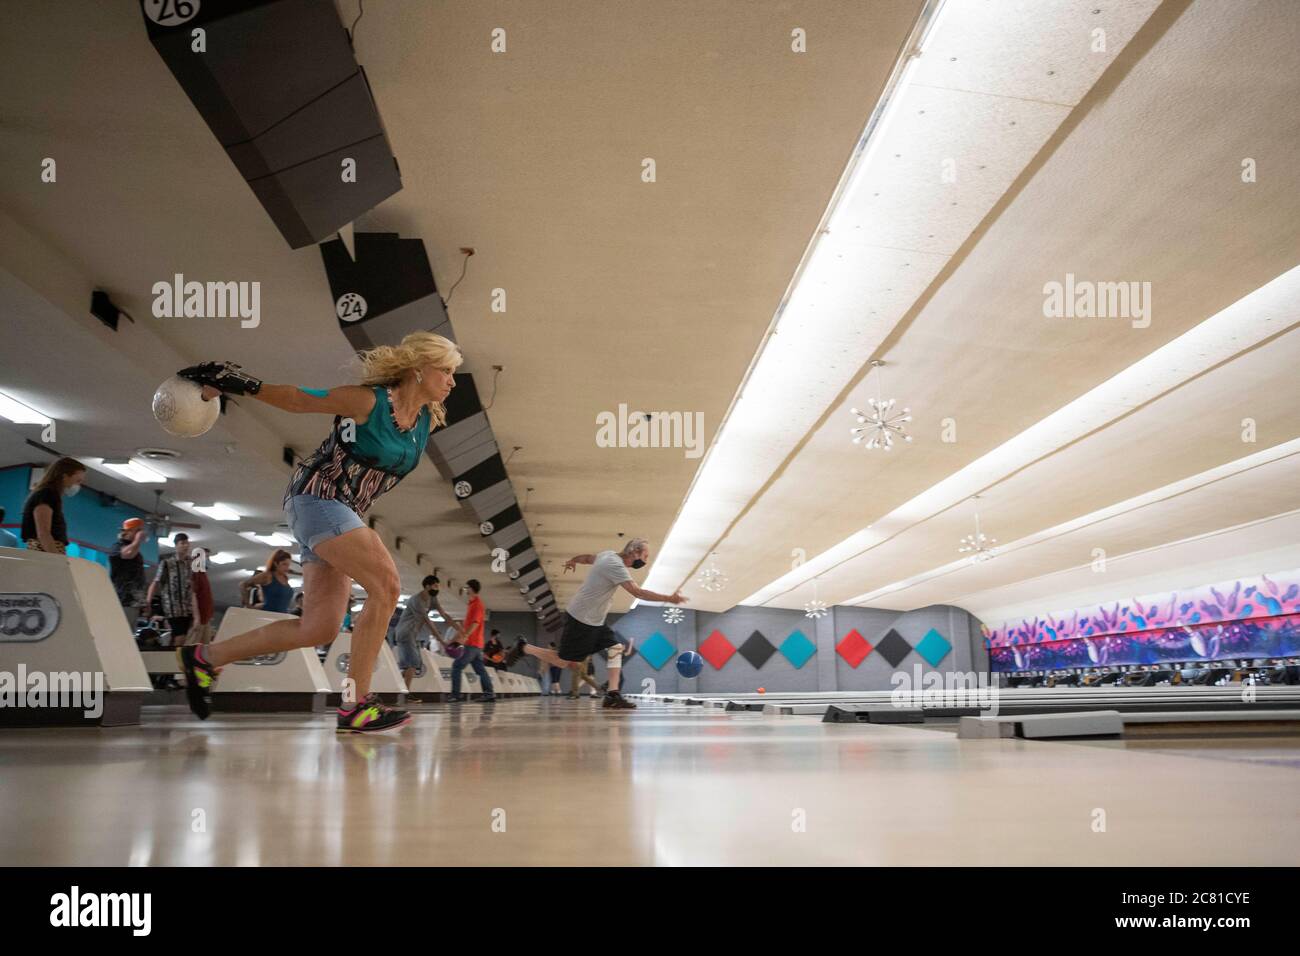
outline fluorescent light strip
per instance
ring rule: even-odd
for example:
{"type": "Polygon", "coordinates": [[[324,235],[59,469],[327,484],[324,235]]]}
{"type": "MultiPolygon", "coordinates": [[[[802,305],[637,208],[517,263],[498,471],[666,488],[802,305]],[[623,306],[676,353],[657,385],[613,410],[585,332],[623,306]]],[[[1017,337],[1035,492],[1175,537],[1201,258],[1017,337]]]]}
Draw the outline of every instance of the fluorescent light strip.
{"type": "MultiPolygon", "coordinates": [[[[827,298],[825,276],[835,276],[846,299],[861,285],[857,264],[840,261],[840,242],[823,242],[834,219],[837,229],[853,229],[839,212],[850,207],[849,196],[863,187],[874,154],[916,69],[922,44],[930,43],[945,0],[932,0],[924,8],[880,98],[801,261],[712,443],[698,469],[646,579],[646,588],[672,591],[710,550],[824,410],[828,398],[840,391],[840,383],[824,381],[824,393],[809,394],[794,408],[787,385],[790,368],[819,366],[825,354],[863,352],[862,359],[886,336],[902,312],[877,317],[865,340],[862,317],[856,310],[821,310],[807,299],[827,298]]],[[[934,273],[947,256],[930,256],[934,273]]]]}
{"type": "Polygon", "coordinates": [[[210,564],[223,565],[234,563],[237,559],[235,556],[221,552],[208,554],[207,559],[210,564]]]}
{"type": "Polygon", "coordinates": [[[4,393],[0,393],[0,416],[17,424],[29,424],[50,425],[53,420],[49,417],[12,397],[4,393]]]}
{"type": "Polygon", "coordinates": [[[239,520],[242,516],[232,508],[222,503],[217,502],[209,506],[198,505],[192,502],[186,502],[176,501],[174,505],[192,513],[199,514],[220,521],[230,521],[239,520]]]}
{"type": "Polygon", "coordinates": [[[118,460],[103,459],[99,462],[101,468],[115,473],[120,476],[139,483],[165,483],[168,479],[156,470],[134,459],[118,460]]]}
{"type": "MultiPolygon", "coordinates": [[[[1060,37],[1077,31],[1081,12],[1077,3],[989,4],[926,4],[842,177],[707,453],[699,465],[645,585],[664,591],[683,584],[722,540],[854,376],[929,287],[999,197],[972,194],[963,211],[963,234],[950,236],[939,250],[925,252],[855,242],[853,236],[880,233],[879,214],[850,198],[909,186],[910,178],[885,159],[893,154],[915,155],[925,147],[923,128],[908,122],[907,107],[923,84],[957,98],[971,91],[942,83],[942,59],[952,47],[962,47],[965,77],[982,77],[980,95],[1009,97],[1004,88],[1024,89],[1023,75],[1037,53],[1064,50],[1060,37]],[[1034,46],[1010,56],[1006,44],[990,38],[985,46],[961,45],[975,18],[989,36],[1022,36],[1034,46]],[[815,368],[816,374],[792,387],[793,372],[815,368]],[[891,127],[894,110],[903,118],[891,127]]],[[[1112,62],[1127,41],[1112,43],[1107,54],[1068,65],[1080,99],[1100,74],[1095,64],[1112,62]]],[[[1004,155],[999,175],[1010,185],[1040,151],[1041,141],[1004,155]]],[[[1155,0],[1141,0],[1120,18],[1136,31],[1155,7],[1155,0]]],[[[991,144],[971,139],[957,147],[957,152],[987,152],[991,144]]],[[[1059,111],[1063,122],[1072,106],[1046,103],[1059,111]]]]}
{"type": "Polygon", "coordinates": [[[240,532],[240,536],[252,541],[269,546],[281,548],[286,548],[297,543],[296,540],[289,537],[279,532],[274,532],[268,535],[264,535],[253,532],[240,532]]]}
{"type": "MultiPolygon", "coordinates": [[[[1182,495],[1252,469],[1275,462],[1300,453],[1300,438],[1284,443],[1153,490],[997,547],[999,556],[1003,556],[1182,495]]],[[[843,602],[848,605],[861,605],[878,598],[974,566],[968,559],[960,559],[939,567],[864,593],[843,602]]]]}
{"type": "Polygon", "coordinates": [[[743,601],[742,605],[764,604],[912,526],[935,515],[1006,479],[1009,475],[1103,427],[1178,386],[1295,325],[1295,303],[1300,302],[1300,267],[1295,267],[1155,351],[909,501],[866,528],[758,590],[743,601]]]}

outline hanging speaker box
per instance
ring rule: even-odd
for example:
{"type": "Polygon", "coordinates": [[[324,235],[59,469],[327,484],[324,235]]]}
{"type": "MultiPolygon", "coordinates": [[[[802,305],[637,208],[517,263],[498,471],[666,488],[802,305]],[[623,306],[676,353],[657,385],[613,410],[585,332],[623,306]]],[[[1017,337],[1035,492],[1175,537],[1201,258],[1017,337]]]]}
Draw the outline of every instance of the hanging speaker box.
{"type": "Polygon", "coordinates": [[[363,70],[357,64],[346,32],[330,0],[140,0],[150,41],[291,247],[298,248],[323,241],[401,188],[400,174],[363,70]]]}

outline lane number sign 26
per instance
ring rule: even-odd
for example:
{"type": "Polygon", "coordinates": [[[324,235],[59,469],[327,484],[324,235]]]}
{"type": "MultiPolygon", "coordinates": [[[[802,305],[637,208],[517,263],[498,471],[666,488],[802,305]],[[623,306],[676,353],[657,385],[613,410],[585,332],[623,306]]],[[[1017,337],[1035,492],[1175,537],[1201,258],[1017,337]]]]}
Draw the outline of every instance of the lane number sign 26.
{"type": "Polygon", "coordinates": [[[162,26],[175,26],[185,23],[197,15],[200,9],[200,0],[144,0],[143,7],[146,14],[152,21],[162,26]]]}

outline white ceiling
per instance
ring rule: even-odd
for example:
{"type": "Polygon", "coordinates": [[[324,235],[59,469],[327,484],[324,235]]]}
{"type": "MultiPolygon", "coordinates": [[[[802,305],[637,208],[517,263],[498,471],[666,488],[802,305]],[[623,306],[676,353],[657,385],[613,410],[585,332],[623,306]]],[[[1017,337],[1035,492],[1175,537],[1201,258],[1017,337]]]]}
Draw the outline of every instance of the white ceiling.
{"type": "MultiPolygon", "coordinates": [[[[1029,165],[940,275],[870,355],[886,359],[886,393],[912,408],[915,442],[888,453],[868,453],[849,443],[850,406],[862,407],[877,385],[860,370],[772,472],[749,477],[758,487],[716,540],[692,540],[680,561],[656,569],[655,581],[667,589],[686,581],[710,551],[729,582],[724,592],[698,595],[700,605],[720,609],[785,578],[801,583],[759,596],[772,606],[797,607],[811,599],[814,570],[822,601],[845,602],[955,560],[960,537],[973,529],[972,506],[883,528],[888,546],[835,548],[878,522],[1109,378],[1296,265],[1300,177],[1287,159],[1300,130],[1292,104],[1300,90],[1300,76],[1285,70],[1300,21],[1297,9],[1280,4],[1195,4],[1160,11],[1029,165]],[[1048,320],[1042,314],[1044,282],[1064,280],[1067,271],[1081,278],[1150,281],[1153,288],[1153,322],[1141,330],[1122,320],[1048,320]],[[1239,174],[1243,154],[1273,170],[1268,182],[1243,183],[1239,174]],[[957,441],[941,441],[944,419],[956,422],[957,441]]],[[[985,530],[1004,540],[1069,520],[1138,492],[1243,456],[1241,418],[1259,421],[1258,448],[1300,435],[1295,335],[1279,337],[1263,355],[1247,355],[1125,418],[1118,407],[1111,423],[1028,471],[1003,470],[967,492],[984,490],[985,530]]],[[[970,588],[950,582],[867,602],[900,607],[959,601],[970,588]]],[[[1275,307],[1278,333],[1300,320],[1295,284],[1275,307]]],[[[992,561],[978,572],[1006,585],[1024,571],[1008,561],[992,561]]],[[[1179,508],[1147,533],[1171,542],[1182,537],[1179,508]]],[[[1297,504],[1295,486],[1283,484],[1264,507],[1289,510],[1297,504]]],[[[842,358],[845,349],[831,342],[824,361],[842,358]]],[[[1180,505],[1190,516],[1201,506],[1188,495],[1180,505]]],[[[863,247],[863,261],[875,261],[873,247],[863,247]]]]}
{"type": "MultiPolygon", "coordinates": [[[[771,606],[798,607],[812,596],[806,579],[784,586],[796,548],[811,561],[872,526],[885,537],[817,564],[821,599],[899,608],[952,602],[990,613],[1085,590],[1092,547],[1108,550],[1116,589],[1154,572],[1131,554],[1164,554],[1208,574],[1206,553],[1175,542],[1232,531],[1233,560],[1276,554],[1276,516],[1299,508],[1293,454],[1259,465],[1249,458],[1300,438],[1296,299],[1281,298],[1272,339],[1254,339],[1208,370],[1177,376],[1091,430],[982,480],[981,521],[1002,543],[1033,541],[978,568],[951,566],[974,509],[959,500],[877,524],[1096,387],[1300,264],[1300,113],[1300,6],[1283,0],[953,0],[882,138],[908,149],[872,152],[842,209],[852,231],[822,217],[922,7],[921,0],[889,2],[480,2],[455,6],[393,0],[368,5],[356,41],[403,173],[404,189],[358,224],[423,237],[444,291],[461,273],[460,246],[477,248],[449,309],[503,451],[517,492],[561,605],[579,580],[558,568],[565,556],[616,544],[619,531],[656,542],[649,586],[684,589],[697,607],[720,610],[759,592],[771,606]],[[704,413],[708,442],[729,413],[725,442],[743,463],[718,475],[677,449],[602,449],[595,444],[596,414],[629,407],[704,413]],[[1153,323],[1044,319],[1042,287],[1065,276],[1153,283],[1153,323]],[[850,409],[876,393],[868,360],[885,359],[885,392],[912,408],[915,442],[883,456],[849,444],[850,409]],[[774,360],[755,361],[797,273],[774,360]],[[711,596],[695,580],[711,551],[730,582],[711,596]],[[1133,500],[1144,502],[1073,531],[1046,532],[1133,500]],[[506,27],[510,52],[491,54],[489,32],[506,27]],[[792,28],[807,30],[808,53],[789,52],[792,28]],[[492,289],[508,290],[508,313],[489,311],[492,289]],[[656,159],[658,182],[640,182],[642,158],[656,159]],[[1239,440],[1243,417],[1259,423],[1254,445],[1239,440]],[[1257,161],[1258,182],[1241,182],[1242,158],[1257,161]],[[943,419],[956,420],[958,441],[940,441],[943,419]],[[1089,48],[1098,24],[1108,32],[1104,54],[1089,48]],[[951,157],[957,182],[938,179],[951,157]]],[[[146,410],[156,382],[192,360],[229,357],[269,380],[323,386],[345,381],[349,350],[335,322],[318,253],[289,250],[145,38],[134,4],[15,6],[0,40],[0,223],[0,388],[57,417],[68,453],[103,457],[158,443],[182,449],[167,499],[229,502],[250,516],[237,530],[270,530],[287,475],[280,446],[310,451],[327,424],[244,401],[202,440],[167,439],[146,410]],[[151,318],[149,287],[179,271],[188,278],[262,281],[263,326],[151,318]],[[83,314],[92,287],[104,287],[139,320],[113,335],[83,314]],[[58,158],[59,183],[38,182],[40,160],[58,158]]],[[[406,590],[433,564],[458,581],[480,576],[492,608],[523,609],[517,589],[489,572],[487,551],[437,472],[427,464],[375,508],[385,540],[409,542],[398,555],[406,590]]],[[[248,567],[266,550],[204,523],[218,550],[239,550],[248,567]]],[[[32,457],[13,437],[36,430],[0,423],[0,465],[32,457]]],[[[94,483],[144,506],[152,495],[100,474],[94,483]]]]}
{"type": "MultiPolygon", "coordinates": [[[[828,2],[800,8],[779,0],[727,4],[606,2],[433,4],[392,0],[367,7],[355,40],[403,173],[404,189],[358,224],[422,237],[444,291],[461,275],[460,246],[477,248],[449,309],[471,370],[490,399],[492,365],[504,365],[489,415],[510,470],[561,603],[576,584],[558,568],[568,555],[617,544],[619,532],[662,539],[696,465],[679,450],[603,449],[595,444],[596,414],[619,406],[701,410],[712,433],[891,68],[922,1],[828,2]],[[806,29],[811,53],[790,53],[790,29],[806,29]],[[508,29],[509,54],[490,53],[490,30],[508,29]],[[507,314],[488,310],[494,288],[508,290],[507,314]],[[657,159],[658,182],[640,182],[641,160],[657,159]]],[[[164,441],[147,410],[151,388],[182,364],[228,357],[268,380],[320,386],[345,381],[349,350],[337,326],[318,253],[289,250],[149,43],[135,5],[84,3],[8,9],[0,56],[0,165],[0,266],[61,314],[31,318],[78,352],[70,364],[102,376],[109,391],[92,403],[56,371],[69,360],[34,350],[20,367],[5,360],[4,382],[37,406],[86,425],[74,450],[96,455],[114,427],[115,451],[164,441]],[[261,281],[263,323],[243,330],[235,321],[156,320],[150,316],[151,286],[179,272],[191,279],[261,281]],[[103,286],[139,321],[111,336],[83,315],[94,286],[103,286]],[[45,156],[59,162],[58,184],[38,182],[45,156]]],[[[168,498],[231,501],[261,526],[274,519],[286,476],[279,448],[309,451],[327,424],[244,402],[205,438],[182,444],[192,468],[169,486],[168,498]],[[229,443],[238,468],[216,467],[229,443]]],[[[405,538],[404,588],[418,581],[417,551],[457,580],[478,575],[487,585],[489,607],[524,609],[518,590],[489,574],[487,551],[434,469],[426,465],[374,508],[389,541],[405,538]]]]}

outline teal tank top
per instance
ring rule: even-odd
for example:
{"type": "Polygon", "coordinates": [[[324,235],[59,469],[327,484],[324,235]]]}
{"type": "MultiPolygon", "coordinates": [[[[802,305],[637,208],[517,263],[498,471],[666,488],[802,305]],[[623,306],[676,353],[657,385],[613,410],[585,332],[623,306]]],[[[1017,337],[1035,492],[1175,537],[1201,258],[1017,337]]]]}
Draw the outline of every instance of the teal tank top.
{"type": "Polygon", "coordinates": [[[414,425],[406,431],[397,426],[387,386],[374,386],[375,404],[366,422],[356,425],[352,442],[345,440],[341,417],[336,417],[330,434],[312,455],[298,466],[286,490],[285,499],[302,494],[340,500],[360,515],[368,510],[375,499],[392,488],[417,466],[427,444],[432,418],[429,407],[422,408],[414,425]]]}
{"type": "Polygon", "coordinates": [[[427,443],[432,415],[427,406],[422,408],[413,427],[404,432],[399,429],[391,404],[388,387],[376,386],[374,390],[376,401],[374,408],[364,424],[356,426],[355,441],[351,446],[353,453],[372,462],[383,470],[404,476],[416,467],[427,443]]]}

